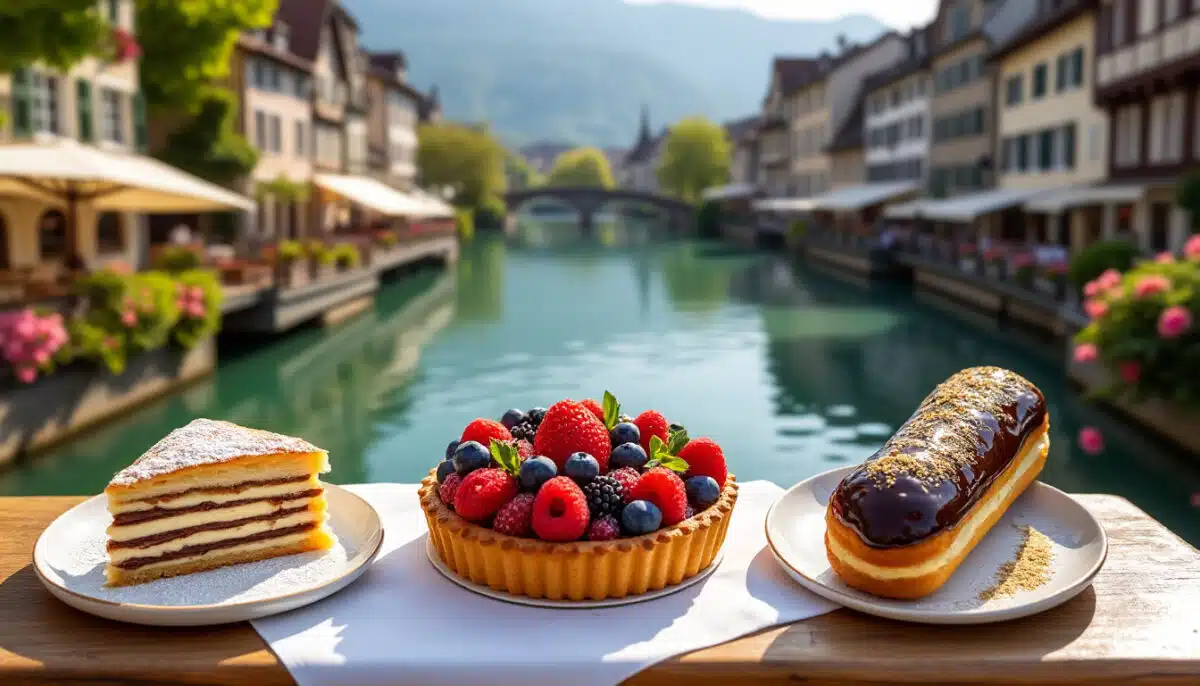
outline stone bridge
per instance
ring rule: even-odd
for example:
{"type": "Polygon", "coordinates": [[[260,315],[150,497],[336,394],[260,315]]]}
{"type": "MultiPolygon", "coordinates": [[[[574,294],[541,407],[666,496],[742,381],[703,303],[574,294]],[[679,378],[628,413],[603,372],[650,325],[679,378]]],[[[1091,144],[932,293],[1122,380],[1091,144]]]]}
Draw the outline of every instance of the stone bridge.
{"type": "Polygon", "coordinates": [[[618,202],[649,205],[664,211],[667,218],[668,229],[673,233],[689,232],[695,226],[695,208],[690,204],[675,198],[654,193],[629,189],[607,189],[592,187],[538,187],[507,192],[506,200],[510,216],[514,216],[522,205],[540,199],[550,199],[557,200],[573,208],[578,212],[582,229],[585,234],[591,234],[594,228],[595,215],[607,205],[618,202]]]}

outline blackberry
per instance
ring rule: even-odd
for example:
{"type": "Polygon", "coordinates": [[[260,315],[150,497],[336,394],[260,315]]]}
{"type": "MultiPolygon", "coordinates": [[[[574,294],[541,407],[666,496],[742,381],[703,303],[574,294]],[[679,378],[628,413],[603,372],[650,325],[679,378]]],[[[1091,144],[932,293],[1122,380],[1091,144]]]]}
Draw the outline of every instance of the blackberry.
{"type": "Polygon", "coordinates": [[[582,488],[586,497],[590,513],[593,519],[607,515],[618,516],[624,506],[623,497],[624,489],[620,481],[610,476],[597,476],[582,488]]]}
{"type": "Polygon", "coordinates": [[[531,443],[533,442],[541,422],[545,415],[546,411],[544,408],[533,408],[526,413],[525,419],[511,428],[510,432],[514,438],[527,440],[531,443]]]}

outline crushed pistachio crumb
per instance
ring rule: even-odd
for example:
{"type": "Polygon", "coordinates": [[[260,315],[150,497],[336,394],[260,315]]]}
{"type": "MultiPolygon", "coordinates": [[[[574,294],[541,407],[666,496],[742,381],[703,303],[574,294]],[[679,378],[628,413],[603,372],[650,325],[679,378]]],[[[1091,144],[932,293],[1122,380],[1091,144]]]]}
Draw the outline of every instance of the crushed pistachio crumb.
{"type": "Polygon", "coordinates": [[[1022,534],[1021,543],[1014,558],[1000,567],[995,576],[993,584],[979,593],[978,599],[985,602],[994,598],[1014,596],[1019,590],[1032,591],[1048,583],[1051,577],[1054,554],[1052,543],[1046,535],[1028,525],[1014,525],[1022,534]]]}

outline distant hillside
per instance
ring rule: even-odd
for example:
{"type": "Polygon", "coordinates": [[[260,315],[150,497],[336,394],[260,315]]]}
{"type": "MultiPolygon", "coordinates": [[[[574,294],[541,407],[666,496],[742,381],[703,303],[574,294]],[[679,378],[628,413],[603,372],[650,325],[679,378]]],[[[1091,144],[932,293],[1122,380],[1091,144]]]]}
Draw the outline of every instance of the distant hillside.
{"type": "Polygon", "coordinates": [[[488,120],[515,146],[542,139],[601,146],[628,146],[636,136],[640,106],[649,105],[654,128],[696,112],[723,121],[757,110],[766,87],[770,58],[777,53],[811,54],[834,47],[839,33],[856,43],[872,39],[886,28],[873,18],[858,15],[831,22],[769,21],[744,12],[677,5],[628,5],[618,0],[343,0],[362,28],[364,45],[372,49],[402,49],[408,56],[412,80],[423,89],[437,83],[448,117],[465,120],[488,120]]]}

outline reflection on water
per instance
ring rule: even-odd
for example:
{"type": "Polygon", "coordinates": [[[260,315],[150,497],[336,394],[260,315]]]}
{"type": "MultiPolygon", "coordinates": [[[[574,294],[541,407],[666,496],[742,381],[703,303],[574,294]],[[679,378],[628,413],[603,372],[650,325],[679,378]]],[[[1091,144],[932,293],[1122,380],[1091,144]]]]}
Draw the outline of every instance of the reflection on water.
{"type": "Polygon", "coordinates": [[[505,408],[545,405],[564,397],[597,397],[610,388],[628,408],[654,408],[723,444],[740,479],[769,479],[785,486],[834,466],[857,463],[869,455],[905,420],[934,385],[967,365],[996,364],[1024,374],[1043,389],[1052,410],[1052,450],[1043,479],[1070,492],[1114,492],[1132,500],[1195,544],[1200,542],[1200,518],[1188,501],[1200,488],[1200,469],[1169,448],[1080,400],[1067,386],[1058,349],[1036,345],[1007,332],[972,325],[916,301],[904,288],[854,286],[772,256],[710,243],[668,241],[650,223],[614,222],[611,237],[563,238],[541,220],[524,224],[512,243],[480,237],[452,274],[422,274],[382,290],[375,311],[338,329],[288,336],[236,356],[226,354],[215,377],[0,478],[0,493],[95,493],[110,475],[171,429],[197,416],[221,418],[305,437],[331,451],[334,482],[383,481],[413,482],[421,478],[470,418],[500,415],[505,408]],[[1087,424],[1104,430],[1109,449],[1095,458],[1078,451],[1072,438],[1087,424]]]}

